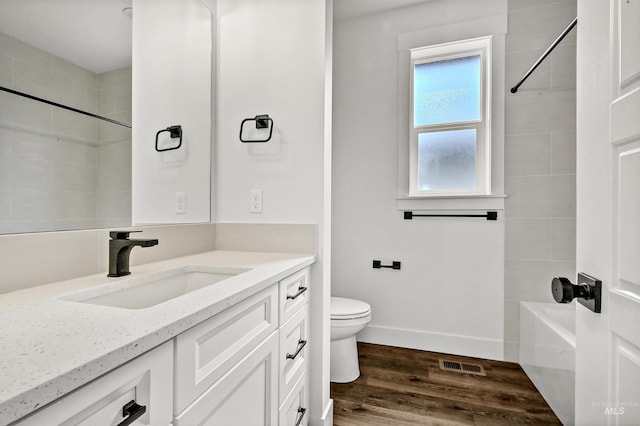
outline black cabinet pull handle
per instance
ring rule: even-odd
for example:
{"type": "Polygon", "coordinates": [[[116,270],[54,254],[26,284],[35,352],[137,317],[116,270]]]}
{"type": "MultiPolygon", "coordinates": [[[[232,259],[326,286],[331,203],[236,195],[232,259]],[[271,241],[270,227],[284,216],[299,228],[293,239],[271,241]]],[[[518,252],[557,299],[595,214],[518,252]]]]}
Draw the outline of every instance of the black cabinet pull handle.
{"type": "Polygon", "coordinates": [[[295,424],[295,426],[299,426],[301,424],[306,412],[306,408],[300,407],[299,407],[297,412],[299,416],[295,424]]]}
{"type": "Polygon", "coordinates": [[[290,300],[288,299],[294,300],[306,291],[308,290],[308,287],[305,287],[301,285],[300,287],[299,285],[298,292],[294,295],[287,295],[287,299],[290,300]]]}
{"type": "Polygon", "coordinates": [[[287,353],[286,358],[287,359],[295,359],[299,354],[305,346],[307,343],[307,341],[305,340],[300,339],[298,342],[298,347],[294,354],[291,354],[287,353]]]}
{"type": "Polygon", "coordinates": [[[146,406],[142,406],[136,403],[134,399],[123,406],[122,413],[123,417],[127,417],[116,426],[127,426],[131,424],[140,417],[146,412],[146,406]]]}

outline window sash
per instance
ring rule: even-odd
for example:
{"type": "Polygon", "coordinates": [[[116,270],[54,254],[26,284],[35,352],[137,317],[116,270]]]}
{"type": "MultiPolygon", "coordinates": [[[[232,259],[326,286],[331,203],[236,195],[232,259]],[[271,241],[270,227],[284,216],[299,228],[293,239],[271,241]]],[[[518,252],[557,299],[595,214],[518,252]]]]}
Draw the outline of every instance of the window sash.
{"type": "Polygon", "coordinates": [[[412,61],[411,72],[411,112],[412,120],[411,122],[414,127],[440,125],[450,123],[461,123],[470,120],[463,120],[447,122],[442,122],[424,125],[415,125],[415,115],[416,111],[415,104],[415,85],[416,65],[420,65],[470,57],[479,56],[480,58],[479,105],[479,119],[474,121],[483,121],[485,113],[484,96],[485,85],[483,84],[485,77],[485,54],[484,50],[473,50],[455,54],[433,57],[416,59],[412,61]]]}
{"type": "Polygon", "coordinates": [[[414,129],[411,136],[410,153],[410,196],[418,197],[422,196],[469,195],[485,195],[487,182],[486,168],[483,163],[487,155],[487,144],[485,141],[485,124],[482,122],[468,122],[442,125],[424,126],[414,129]],[[476,189],[440,189],[420,190],[418,181],[419,175],[419,134],[440,132],[456,130],[470,130],[472,129],[476,131],[476,154],[475,175],[476,189]]]}
{"type": "Polygon", "coordinates": [[[410,108],[409,120],[410,130],[409,153],[409,197],[457,196],[472,195],[489,195],[491,190],[490,173],[490,107],[491,79],[490,56],[490,37],[426,47],[411,50],[410,85],[410,108]],[[480,119],[471,121],[422,125],[415,126],[415,109],[414,89],[415,65],[477,55],[480,55],[480,119]],[[476,190],[465,189],[455,190],[418,190],[418,139],[420,133],[466,129],[476,129],[476,190]]]}

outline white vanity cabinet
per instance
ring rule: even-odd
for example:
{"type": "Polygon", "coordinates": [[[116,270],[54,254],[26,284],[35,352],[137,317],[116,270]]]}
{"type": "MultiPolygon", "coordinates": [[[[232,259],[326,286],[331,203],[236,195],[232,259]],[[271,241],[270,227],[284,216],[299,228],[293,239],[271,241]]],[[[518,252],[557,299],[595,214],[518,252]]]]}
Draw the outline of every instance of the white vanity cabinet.
{"type": "Polygon", "coordinates": [[[292,275],[250,297],[180,335],[176,339],[175,388],[175,426],[192,425],[306,425],[306,410],[308,403],[306,382],[307,378],[309,321],[308,296],[309,272],[308,268],[292,275]]]}
{"type": "Polygon", "coordinates": [[[277,359],[278,345],[277,332],[274,332],[230,371],[201,395],[194,404],[176,417],[174,422],[174,426],[211,425],[276,425],[278,417],[278,400],[277,359]]]}
{"type": "Polygon", "coordinates": [[[279,373],[279,426],[294,426],[307,425],[308,421],[307,411],[309,406],[308,389],[309,372],[308,374],[309,335],[310,331],[309,296],[308,292],[310,276],[309,268],[306,268],[280,281],[280,288],[279,373]]]}
{"type": "Polygon", "coordinates": [[[308,423],[308,416],[307,412],[309,404],[308,381],[308,374],[304,374],[294,386],[290,395],[282,405],[279,411],[279,419],[278,426],[306,426],[308,423]]]}
{"type": "Polygon", "coordinates": [[[18,422],[19,426],[61,425],[170,425],[177,426],[208,425],[261,425],[298,426],[307,424],[308,393],[309,309],[308,300],[309,268],[305,268],[241,301],[180,334],[175,338],[123,365],[18,422]],[[132,401],[145,408],[140,417],[129,423],[122,408],[132,401]]]}
{"type": "Polygon", "coordinates": [[[280,401],[283,403],[292,391],[294,386],[305,373],[307,369],[308,361],[309,312],[308,305],[305,305],[291,318],[284,324],[280,328],[279,376],[279,391],[280,401]]]}
{"type": "Polygon", "coordinates": [[[67,395],[18,422],[19,426],[66,425],[106,426],[127,425],[170,425],[172,421],[173,369],[173,341],[169,341],[91,382],[82,388],[67,395]],[[140,413],[142,413],[136,420],[130,421],[140,413]],[[128,406],[125,413],[124,406],[128,406]]]}
{"type": "Polygon", "coordinates": [[[224,375],[239,364],[243,359],[278,328],[278,287],[273,285],[231,307],[177,336],[175,355],[175,375],[174,412],[176,417],[224,375]]]}

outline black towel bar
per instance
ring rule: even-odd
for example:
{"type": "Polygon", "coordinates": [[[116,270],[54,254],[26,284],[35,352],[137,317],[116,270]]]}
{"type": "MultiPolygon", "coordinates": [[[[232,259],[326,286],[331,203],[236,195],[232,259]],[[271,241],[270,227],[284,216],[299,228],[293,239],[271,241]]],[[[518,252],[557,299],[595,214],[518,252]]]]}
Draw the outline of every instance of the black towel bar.
{"type": "Polygon", "coordinates": [[[497,220],[497,212],[493,211],[488,211],[485,215],[479,214],[420,214],[416,214],[411,211],[404,211],[404,220],[411,220],[415,217],[480,217],[485,218],[488,220],[497,220]]]}

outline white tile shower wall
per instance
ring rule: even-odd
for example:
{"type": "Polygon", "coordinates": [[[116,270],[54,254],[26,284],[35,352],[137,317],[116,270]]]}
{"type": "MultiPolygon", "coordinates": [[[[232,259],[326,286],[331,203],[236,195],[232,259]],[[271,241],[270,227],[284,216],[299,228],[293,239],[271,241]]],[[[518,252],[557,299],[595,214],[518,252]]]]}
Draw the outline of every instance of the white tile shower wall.
{"type": "MultiPolygon", "coordinates": [[[[131,157],[131,129],[106,122],[99,122],[98,127],[98,151],[96,160],[97,172],[96,199],[99,215],[97,219],[99,227],[110,227],[131,223],[131,176],[132,172],[131,157]]],[[[127,123],[131,123],[132,104],[132,67],[127,67],[97,75],[98,99],[98,113],[106,117],[127,123]]]]}
{"type": "MultiPolygon", "coordinates": [[[[517,94],[507,93],[506,108],[506,199],[505,260],[505,359],[517,362],[519,337],[519,301],[553,302],[550,290],[551,279],[555,276],[566,276],[573,279],[575,275],[575,211],[576,207],[575,166],[575,129],[576,111],[575,94],[576,72],[576,29],[574,29],[520,88],[517,94]]],[[[576,1],[537,1],[509,0],[509,31],[506,42],[506,85],[511,88],[576,15],[576,1]]]]}
{"type": "MultiPolygon", "coordinates": [[[[91,228],[130,223],[130,131],[124,134],[112,123],[104,131],[95,119],[1,92],[0,98],[0,233],[12,233],[91,228]],[[106,141],[128,145],[119,161],[129,165],[117,170],[106,170],[98,160],[102,149],[97,144],[106,141]],[[102,197],[95,192],[99,186],[102,197]],[[103,219],[103,212],[109,215],[103,219]]],[[[0,84],[27,93],[84,110],[97,111],[124,121],[130,121],[131,103],[130,99],[131,85],[130,70],[111,72],[109,76],[98,76],[75,65],[0,33],[0,84]]]]}

